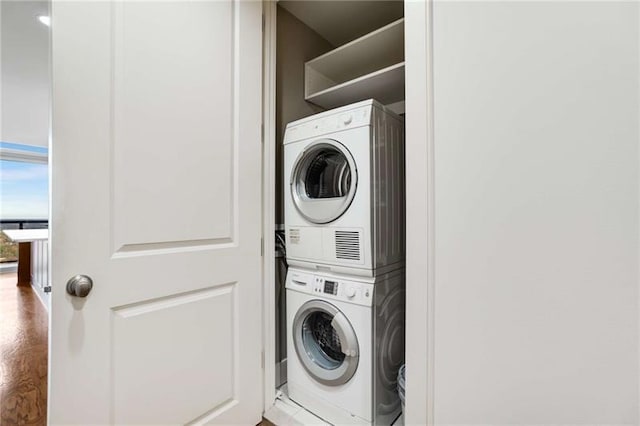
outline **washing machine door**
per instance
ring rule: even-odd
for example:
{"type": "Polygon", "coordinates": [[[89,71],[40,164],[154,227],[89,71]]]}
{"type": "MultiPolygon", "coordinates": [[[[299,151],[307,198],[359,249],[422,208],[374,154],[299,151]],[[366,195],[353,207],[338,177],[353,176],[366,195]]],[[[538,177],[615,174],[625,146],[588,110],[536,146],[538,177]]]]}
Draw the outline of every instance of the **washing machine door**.
{"type": "Polygon", "coordinates": [[[348,320],[340,310],[333,305],[323,300],[311,300],[302,305],[295,316],[293,324],[293,342],[299,360],[309,374],[320,383],[331,386],[337,386],[348,382],[356,372],[359,360],[359,347],[355,331],[348,320]]]}
{"type": "Polygon", "coordinates": [[[294,204],[301,215],[310,222],[318,224],[323,224],[331,222],[340,217],[349,207],[355,195],[357,184],[357,169],[351,153],[343,144],[331,139],[320,139],[311,144],[300,153],[293,166],[290,178],[291,193],[294,204]]]}

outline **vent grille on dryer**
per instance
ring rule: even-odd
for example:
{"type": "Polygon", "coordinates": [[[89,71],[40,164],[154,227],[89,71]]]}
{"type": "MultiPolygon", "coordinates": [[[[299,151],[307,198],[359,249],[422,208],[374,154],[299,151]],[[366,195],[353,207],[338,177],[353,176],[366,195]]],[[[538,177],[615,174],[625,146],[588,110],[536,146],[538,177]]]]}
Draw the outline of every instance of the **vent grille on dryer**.
{"type": "Polygon", "coordinates": [[[359,232],[355,231],[335,231],[336,253],[336,259],[356,260],[360,260],[360,243],[359,232]]]}

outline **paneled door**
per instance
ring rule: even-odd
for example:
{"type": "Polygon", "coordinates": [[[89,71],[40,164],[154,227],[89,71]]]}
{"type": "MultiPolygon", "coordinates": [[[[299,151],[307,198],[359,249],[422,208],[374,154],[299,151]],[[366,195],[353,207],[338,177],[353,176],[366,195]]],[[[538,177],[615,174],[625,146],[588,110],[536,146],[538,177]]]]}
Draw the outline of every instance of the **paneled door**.
{"type": "Polygon", "coordinates": [[[53,112],[51,245],[53,286],[50,340],[50,424],[257,424],[262,410],[260,245],[261,237],[261,1],[52,1],[53,112]],[[79,278],[69,290],[66,282],[78,274],[90,277],[94,285],[86,296],[87,281],[79,278]]]}

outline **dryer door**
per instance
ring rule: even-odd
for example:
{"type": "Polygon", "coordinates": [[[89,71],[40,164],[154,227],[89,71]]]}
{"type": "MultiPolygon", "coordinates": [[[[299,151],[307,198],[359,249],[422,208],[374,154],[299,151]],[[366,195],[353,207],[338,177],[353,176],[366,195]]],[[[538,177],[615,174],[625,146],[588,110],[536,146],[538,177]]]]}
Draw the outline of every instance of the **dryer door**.
{"type": "Polygon", "coordinates": [[[319,300],[311,300],[302,305],[296,314],[293,324],[293,342],[298,357],[305,369],[314,379],[326,385],[335,386],[348,382],[355,373],[358,365],[359,357],[359,347],[355,331],[343,313],[335,306],[325,301],[319,300]]]}
{"type": "Polygon", "coordinates": [[[357,171],[352,155],[345,146],[335,140],[327,139],[321,139],[309,145],[299,156],[294,163],[290,179],[291,194],[295,205],[302,216],[310,222],[320,224],[329,223],[340,217],[349,207],[355,195],[357,184],[357,171]]]}

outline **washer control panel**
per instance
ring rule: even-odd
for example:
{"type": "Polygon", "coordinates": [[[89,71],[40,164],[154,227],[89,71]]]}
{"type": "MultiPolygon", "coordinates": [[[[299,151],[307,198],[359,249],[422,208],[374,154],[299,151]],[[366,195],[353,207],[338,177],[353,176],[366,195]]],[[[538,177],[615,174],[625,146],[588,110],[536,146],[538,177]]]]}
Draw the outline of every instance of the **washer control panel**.
{"type": "Polygon", "coordinates": [[[287,275],[286,288],[328,299],[340,300],[357,304],[370,306],[372,303],[374,286],[373,282],[359,281],[351,279],[346,280],[336,276],[310,273],[290,269],[287,275]]]}
{"type": "MultiPolygon", "coordinates": [[[[336,281],[324,280],[324,282],[321,291],[326,294],[337,295],[338,293],[338,282],[336,281]]],[[[315,279],[319,280],[319,277],[315,279]]]]}

